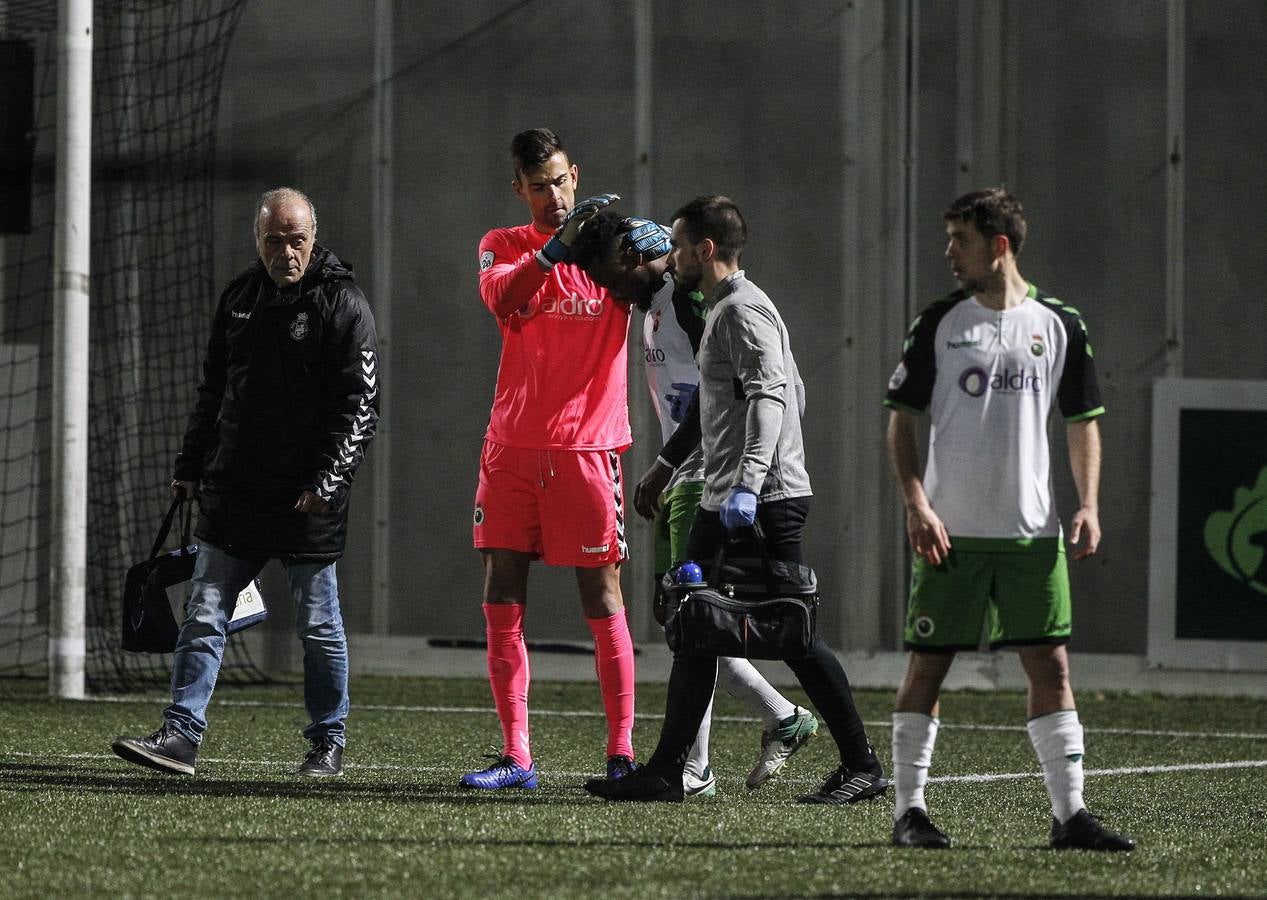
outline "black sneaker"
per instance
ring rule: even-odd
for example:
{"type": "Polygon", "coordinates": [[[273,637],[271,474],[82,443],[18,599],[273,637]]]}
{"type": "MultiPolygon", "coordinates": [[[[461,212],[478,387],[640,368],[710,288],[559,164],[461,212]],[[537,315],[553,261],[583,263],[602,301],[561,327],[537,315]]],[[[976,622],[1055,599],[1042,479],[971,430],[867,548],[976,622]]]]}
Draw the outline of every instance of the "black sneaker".
{"type": "Polygon", "coordinates": [[[1133,839],[1116,833],[1106,828],[1099,819],[1084,808],[1063,824],[1053,818],[1050,837],[1050,846],[1055,850],[1074,849],[1082,849],[1109,852],[1128,852],[1134,850],[1135,844],[1133,839]]]}
{"type": "Polygon", "coordinates": [[[910,807],[895,823],[892,836],[892,845],[899,847],[914,847],[930,849],[949,849],[950,839],[932,823],[924,809],[919,807],[910,807]]]}
{"type": "Polygon", "coordinates": [[[671,802],[684,802],[684,793],[681,775],[674,778],[665,778],[643,766],[618,779],[604,778],[595,778],[585,782],[585,789],[590,793],[612,801],[671,802]]]}
{"type": "Polygon", "coordinates": [[[343,774],[342,754],[343,750],[342,746],[327,738],[316,742],[308,753],[296,773],[302,776],[322,777],[339,776],[343,774]]]}
{"type": "Polygon", "coordinates": [[[194,775],[198,747],[169,723],[164,723],[161,729],[147,737],[136,738],[121,736],[115,739],[111,746],[116,755],[129,762],[168,773],[194,775]]]}
{"type": "Polygon", "coordinates": [[[824,783],[815,793],[797,797],[799,803],[843,805],[880,796],[887,790],[890,782],[881,775],[868,772],[848,770],[842,766],[828,775],[824,783]]]}

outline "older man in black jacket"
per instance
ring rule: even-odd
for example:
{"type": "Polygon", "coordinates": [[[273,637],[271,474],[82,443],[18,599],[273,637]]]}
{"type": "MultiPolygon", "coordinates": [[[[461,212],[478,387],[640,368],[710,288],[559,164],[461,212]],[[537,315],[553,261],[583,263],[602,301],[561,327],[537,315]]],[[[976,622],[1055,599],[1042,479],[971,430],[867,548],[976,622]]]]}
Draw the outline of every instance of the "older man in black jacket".
{"type": "Polygon", "coordinates": [[[346,716],[348,659],[334,567],[345,546],[349,488],[378,420],[377,350],[373,317],[349,267],[316,242],[316,213],[311,201],[296,189],[280,188],[266,192],[256,205],[255,232],[259,259],[227,286],[217,307],[195,407],[176,463],[172,495],[201,498],[196,533],[200,545],[191,595],[173,659],[172,698],[160,730],[147,737],[115,739],[112,750],[128,761],[171,773],[192,774],[225,644],[227,622],[240,591],[249,585],[270,558],[282,561],[297,605],[297,627],[304,646],[304,694],[310,723],[303,733],[312,746],[297,773],[306,776],[341,775],[346,716]]]}

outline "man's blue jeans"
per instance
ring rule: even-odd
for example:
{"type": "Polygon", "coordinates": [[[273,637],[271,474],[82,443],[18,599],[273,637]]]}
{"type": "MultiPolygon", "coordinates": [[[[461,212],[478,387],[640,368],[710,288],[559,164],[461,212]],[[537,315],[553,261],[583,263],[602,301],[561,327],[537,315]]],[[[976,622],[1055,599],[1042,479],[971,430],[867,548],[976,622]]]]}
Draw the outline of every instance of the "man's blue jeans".
{"type": "MultiPolygon", "coordinates": [[[[226,639],[226,623],[232,614],[237,596],[258,574],[268,559],[240,559],[202,540],[194,569],[192,593],[174,654],[172,678],[172,703],[164,712],[165,719],[197,745],[208,727],[205,716],[221,665],[226,639]]],[[[349,710],[347,644],[340,611],[334,563],[284,562],[296,615],[296,628],[304,647],[304,696],[310,723],[302,735],[314,743],[326,737],[343,746],[346,718],[349,710]]]]}

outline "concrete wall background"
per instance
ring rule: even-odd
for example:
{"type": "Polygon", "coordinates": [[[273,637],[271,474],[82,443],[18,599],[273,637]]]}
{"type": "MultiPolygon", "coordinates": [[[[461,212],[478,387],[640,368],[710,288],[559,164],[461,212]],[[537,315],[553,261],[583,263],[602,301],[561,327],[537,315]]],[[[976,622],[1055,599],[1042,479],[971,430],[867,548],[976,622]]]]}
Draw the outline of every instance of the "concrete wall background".
{"type": "MultiPolygon", "coordinates": [[[[842,650],[893,649],[904,604],[906,555],[899,504],[884,460],[881,397],[913,311],[953,288],[942,260],[941,210],[961,191],[1005,180],[1026,206],[1030,223],[1022,273],[1085,313],[1106,398],[1102,554],[1074,568],[1075,650],[1143,654],[1146,637],[1151,384],[1165,365],[1167,4],[1153,1],[890,3],[874,0],[651,3],[652,153],[640,162],[634,134],[635,3],[473,1],[459,6],[421,1],[395,3],[393,296],[390,370],[384,397],[392,431],[390,459],[372,455],[354,493],[354,532],[340,575],[349,627],[368,632],[374,516],[390,521],[390,633],[482,637],[481,566],[469,533],[478,455],[496,373],[499,337],[476,292],[475,246],[486,229],[527,219],[510,190],[509,138],[523,128],[547,124],[560,133],[581,168],[581,195],[612,189],[632,201],[640,167],[650,167],[649,196],[621,208],[663,219],[698,193],[727,193],[745,210],[752,237],[743,265],[783,311],[808,389],[807,454],[816,493],[806,550],[831,600],[824,622],[830,642],[842,650]],[[378,511],[370,504],[373,467],[387,464],[391,474],[390,504],[378,511]]],[[[377,245],[370,210],[374,3],[313,0],[289,20],[276,2],[250,3],[234,40],[222,93],[215,240],[218,282],[226,281],[251,258],[250,203],[266,187],[287,182],[308,191],[319,208],[321,241],[355,264],[373,305],[385,304],[369,278],[377,245]]],[[[1252,0],[1188,2],[1186,255],[1183,364],[1187,376],[1267,378],[1267,329],[1254,288],[1267,277],[1267,176],[1262,165],[1267,97],[1259,71],[1267,40],[1267,10],[1252,0]]],[[[571,572],[533,568],[529,638],[587,640],[571,572]]],[[[639,641],[655,639],[637,563],[625,568],[625,589],[639,641]]],[[[655,437],[643,426],[624,464],[631,484],[643,471],[655,437]]],[[[630,540],[636,559],[650,553],[648,528],[635,521],[630,540]]],[[[1059,464],[1066,523],[1073,504],[1067,465],[1059,464]]],[[[630,378],[634,409],[646,402],[641,370],[630,378]]]]}

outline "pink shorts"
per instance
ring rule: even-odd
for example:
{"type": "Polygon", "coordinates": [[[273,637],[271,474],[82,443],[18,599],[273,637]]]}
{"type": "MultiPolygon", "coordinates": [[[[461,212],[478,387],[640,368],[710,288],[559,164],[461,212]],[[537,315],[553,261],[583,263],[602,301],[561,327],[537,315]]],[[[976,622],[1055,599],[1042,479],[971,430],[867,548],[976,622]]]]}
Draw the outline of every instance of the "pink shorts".
{"type": "Polygon", "coordinates": [[[617,563],[629,558],[624,529],[623,488],[619,453],[614,450],[532,450],[506,446],[486,440],[482,450],[473,524],[473,538],[476,549],[502,549],[534,554],[549,565],[592,568],[617,563]]]}

